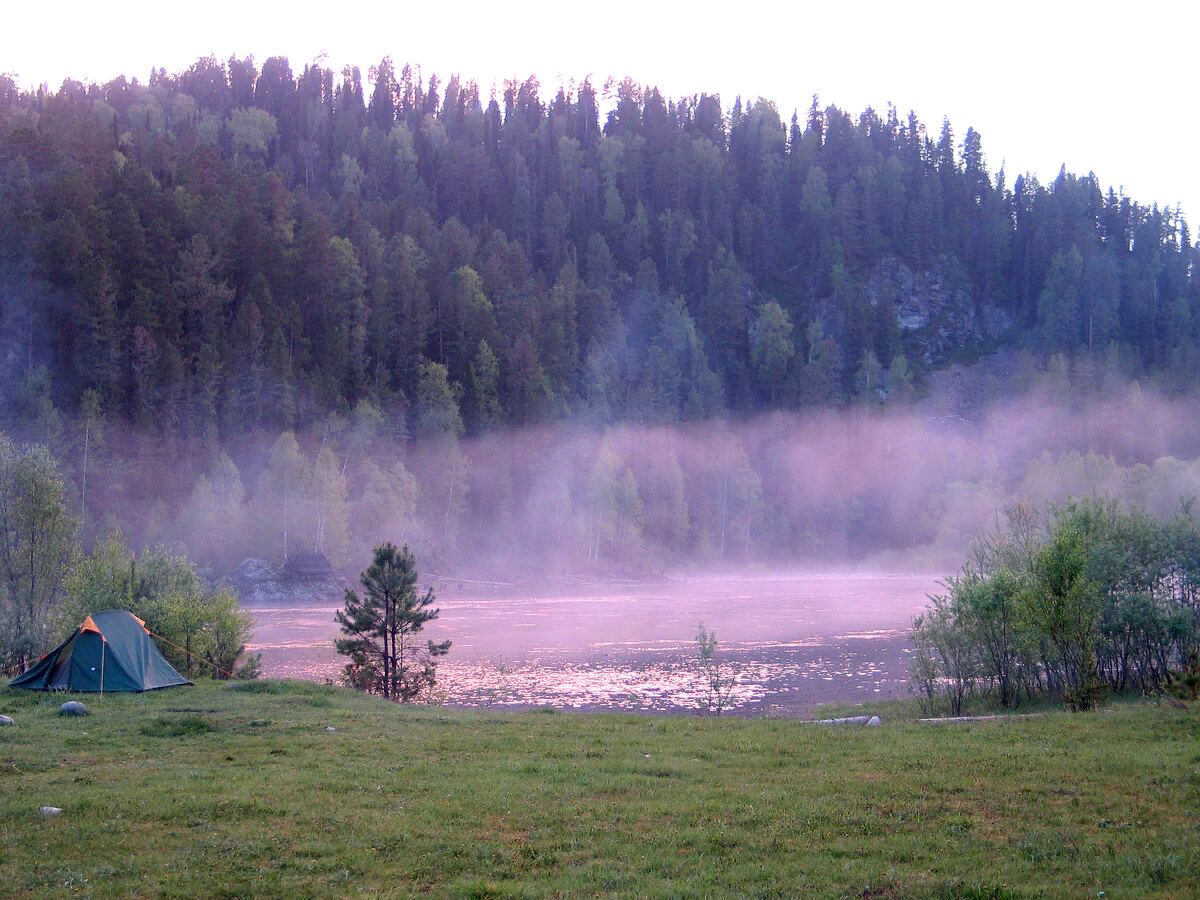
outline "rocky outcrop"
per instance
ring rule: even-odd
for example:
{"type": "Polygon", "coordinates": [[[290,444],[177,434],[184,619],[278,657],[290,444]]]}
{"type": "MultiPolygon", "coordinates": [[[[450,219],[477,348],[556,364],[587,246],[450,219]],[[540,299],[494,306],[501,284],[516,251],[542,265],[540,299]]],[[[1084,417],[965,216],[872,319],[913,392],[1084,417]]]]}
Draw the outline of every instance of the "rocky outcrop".
{"type": "Polygon", "coordinates": [[[323,578],[312,579],[298,578],[291,574],[283,566],[276,567],[264,560],[256,558],[247,558],[232,572],[224,579],[235,591],[242,606],[265,607],[269,606],[340,603],[350,582],[343,577],[336,574],[323,578]]]}
{"type": "Polygon", "coordinates": [[[906,343],[917,345],[922,360],[929,365],[936,365],[954,352],[999,338],[1013,325],[1008,315],[988,301],[977,302],[965,287],[953,284],[942,272],[915,272],[896,257],[881,261],[864,286],[865,297],[873,307],[892,306],[897,323],[906,336],[906,343]]]}

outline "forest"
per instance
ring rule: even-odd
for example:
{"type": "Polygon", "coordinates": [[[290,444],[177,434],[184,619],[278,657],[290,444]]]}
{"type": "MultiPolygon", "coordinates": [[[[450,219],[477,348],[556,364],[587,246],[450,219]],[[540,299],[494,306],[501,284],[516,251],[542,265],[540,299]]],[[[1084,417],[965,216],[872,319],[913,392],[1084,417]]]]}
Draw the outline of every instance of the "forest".
{"type": "Polygon", "coordinates": [[[1090,175],[1061,172],[1051,183],[989,170],[979,133],[925,124],[893,107],[854,114],[818,102],[787,117],[768,98],[670,97],[630,81],[545,88],[532,78],[490,91],[384,60],[364,73],[272,59],[201,59],[184,72],[27,91],[0,75],[0,430],[22,445],[43,444],[57,460],[85,547],[121,530],[132,546],[170,545],[219,575],[250,554],[280,560],[292,546],[316,549],[353,572],[381,540],[408,541],[438,568],[597,569],[657,570],[686,559],[712,563],[859,559],[870,554],[954,545],[1038,472],[1087,470],[1084,481],[1145,502],[1176,501],[1195,481],[1193,431],[1166,423],[1196,387],[1200,322],[1193,242],[1182,211],[1143,206],[1090,175]],[[1038,414],[1006,403],[1028,399],[1122,410],[1148,426],[1134,438],[1081,442],[1063,432],[1032,448],[1016,438],[1038,414]],[[936,406],[938,376],[959,364],[997,357],[1013,361],[965,435],[936,406]],[[999,421],[1008,437],[974,460],[965,446],[999,421]]]}

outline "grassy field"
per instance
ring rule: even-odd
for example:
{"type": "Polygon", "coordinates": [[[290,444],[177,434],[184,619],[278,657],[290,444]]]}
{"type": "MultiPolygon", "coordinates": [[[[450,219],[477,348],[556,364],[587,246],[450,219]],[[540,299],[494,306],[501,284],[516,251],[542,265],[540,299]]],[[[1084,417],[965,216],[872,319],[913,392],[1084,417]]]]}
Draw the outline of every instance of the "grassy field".
{"type": "Polygon", "coordinates": [[[997,898],[1020,897],[1200,897],[1200,713],[1143,701],[1079,716],[1060,713],[1004,721],[934,726],[896,719],[896,708],[883,710],[884,727],[823,726],[785,720],[445,710],[403,707],[317,684],[265,681],[233,686],[216,683],[139,695],[82,695],[92,714],[84,719],[58,716],[64,697],[0,689],[0,709],[17,723],[0,729],[0,897],[712,897],[997,898]]]}

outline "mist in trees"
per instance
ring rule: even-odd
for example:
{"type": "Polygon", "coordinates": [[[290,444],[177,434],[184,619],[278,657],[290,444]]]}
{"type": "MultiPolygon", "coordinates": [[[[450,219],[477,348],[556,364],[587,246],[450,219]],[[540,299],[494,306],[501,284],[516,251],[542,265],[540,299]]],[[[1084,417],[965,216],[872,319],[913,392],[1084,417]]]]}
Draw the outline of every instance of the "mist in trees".
{"type": "MultiPolygon", "coordinates": [[[[1180,499],[1200,492],[1200,469],[1195,450],[1200,431],[1188,404],[1131,386],[1109,386],[1105,400],[1073,384],[1089,376],[1086,367],[1028,367],[1014,356],[1007,388],[978,377],[979,405],[963,404],[963,373],[947,380],[953,395],[934,394],[915,409],[873,402],[842,411],[774,414],[671,425],[555,425],[457,438],[455,427],[410,437],[407,423],[389,421],[365,400],[351,416],[329,416],[310,431],[258,432],[252,440],[181,456],[145,435],[106,427],[103,444],[88,447],[85,551],[119,529],[131,548],[162,548],[196,562],[201,577],[214,582],[253,557],[279,566],[288,554],[320,551],[343,573],[389,536],[408,544],[430,574],[504,580],[569,575],[645,575],[697,570],[864,566],[939,571],[955,570],[973,538],[1006,505],[1023,499],[1039,507],[1102,494],[1141,508],[1158,522],[1173,517],[1180,499]],[[972,416],[939,413],[951,401],[972,416]],[[1001,398],[1025,382],[1024,396],[1001,398]]],[[[61,442],[66,455],[58,464],[66,510],[82,509],[83,443],[61,442]]],[[[455,407],[434,363],[433,396],[455,407]]]]}
{"type": "Polygon", "coordinates": [[[185,72],[23,93],[7,82],[0,113],[0,424],[20,446],[40,444],[55,461],[86,552],[119,530],[133,547],[165,547],[217,578],[250,556],[279,561],[292,552],[319,550],[343,571],[387,539],[407,542],[430,570],[521,574],[666,571],[674,567],[886,563],[941,567],[958,556],[983,519],[1015,497],[1060,501],[1105,490],[1161,515],[1196,483],[1196,433],[1185,416],[1200,341],[1194,245],[1183,211],[1144,206],[1088,176],[1063,172],[1050,183],[988,169],[982,135],[888,110],[851,113],[819,101],[789,116],[768,99],[672,98],[630,81],[546,88],[531,79],[486,90],[388,60],[339,72],[272,59],[200,59],[185,72]]]}
{"type": "MultiPolygon", "coordinates": [[[[92,612],[109,609],[129,610],[144,621],[169,661],[189,675],[200,669],[217,678],[252,677],[257,673],[258,659],[245,654],[251,628],[251,616],[241,609],[231,588],[216,588],[200,576],[192,562],[160,545],[138,556],[128,549],[122,532],[115,530],[85,553],[80,545],[80,520],[68,512],[68,501],[74,499],[52,456],[41,445],[19,446],[0,432],[0,672],[20,672],[37,657],[48,652],[92,612]]],[[[226,458],[218,468],[227,472],[235,467],[226,458]]],[[[240,494],[228,509],[239,512],[240,494]]],[[[197,486],[205,492],[206,480],[197,486]]]]}

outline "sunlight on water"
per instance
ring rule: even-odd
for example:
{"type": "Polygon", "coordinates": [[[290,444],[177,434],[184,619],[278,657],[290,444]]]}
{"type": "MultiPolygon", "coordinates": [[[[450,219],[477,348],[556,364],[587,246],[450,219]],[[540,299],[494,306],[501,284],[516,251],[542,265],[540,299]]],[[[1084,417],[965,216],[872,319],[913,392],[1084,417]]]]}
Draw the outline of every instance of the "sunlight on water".
{"type": "MultiPolygon", "coordinates": [[[[733,683],[728,709],[739,714],[804,714],[822,702],[853,702],[907,695],[907,628],[912,616],[922,610],[937,582],[933,576],[828,575],[748,580],[710,579],[596,589],[533,589],[500,595],[465,591],[452,583],[436,586],[441,616],[425,633],[435,640],[450,638],[455,646],[438,667],[438,687],[446,704],[464,707],[536,707],[669,713],[694,711],[705,706],[706,688],[694,663],[694,637],[700,620],[718,633],[717,656],[733,683]]],[[[342,661],[333,650],[335,605],[254,609],[255,640],[249,649],[263,652],[263,676],[338,682],[342,661]]]]}

